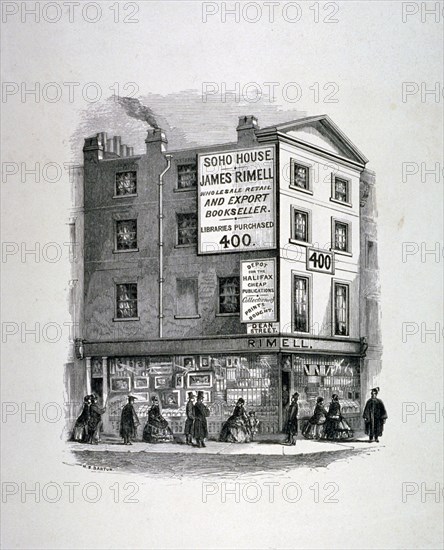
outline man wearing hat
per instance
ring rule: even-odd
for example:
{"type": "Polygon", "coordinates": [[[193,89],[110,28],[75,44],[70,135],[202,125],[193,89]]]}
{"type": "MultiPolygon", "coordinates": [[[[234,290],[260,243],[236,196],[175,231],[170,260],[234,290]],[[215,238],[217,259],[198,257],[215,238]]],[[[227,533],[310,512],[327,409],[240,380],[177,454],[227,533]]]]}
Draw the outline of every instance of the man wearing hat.
{"type": "Polygon", "coordinates": [[[132,439],[135,439],[136,437],[137,428],[140,422],[137,415],[133,405],[134,401],[138,398],[133,395],[129,394],[128,397],[128,403],[123,407],[121,415],[120,430],[120,435],[123,439],[123,445],[132,445],[132,439]]]}
{"type": "Polygon", "coordinates": [[[288,411],[288,415],[286,425],[287,440],[283,443],[290,445],[296,445],[295,436],[298,432],[298,401],[299,393],[295,392],[292,396],[290,405],[288,411]]]}
{"type": "Polygon", "coordinates": [[[363,415],[365,422],[365,432],[369,437],[369,442],[373,442],[373,438],[377,442],[379,442],[379,437],[382,436],[384,424],[387,419],[387,413],[383,402],[377,398],[380,389],[377,387],[372,389],[371,390],[371,397],[366,403],[363,415]]]}
{"type": "Polygon", "coordinates": [[[194,413],[194,402],[195,396],[193,392],[188,392],[188,400],[186,406],[186,416],[185,429],[184,431],[186,439],[186,445],[192,445],[193,428],[195,416],[194,413]]]}
{"type": "Polygon", "coordinates": [[[210,411],[203,402],[204,398],[204,395],[203,391],[198,391],[197,396],[197,402],[194,406],[194,417],[193,434],[196,440],[197,447],[206,447],[204,440],[208,437],[207,418],[209,415],[210,411]]]}

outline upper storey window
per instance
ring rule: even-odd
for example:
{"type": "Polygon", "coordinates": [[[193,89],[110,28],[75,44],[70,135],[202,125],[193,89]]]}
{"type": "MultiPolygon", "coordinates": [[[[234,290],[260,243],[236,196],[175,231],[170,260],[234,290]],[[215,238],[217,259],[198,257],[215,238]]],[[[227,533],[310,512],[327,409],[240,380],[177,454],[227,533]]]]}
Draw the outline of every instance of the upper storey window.
{"type": "Polygon", "coordinates": [[[137,192],[137,172],[135,171],[116,172],[116,187],[115,191],[117,196],[124,196],[135,195],[137,192]]]}
{"type": "Polygon", "coordinates": [[[196,188],[197,182],[197,167],[195,163],[179,164],[178,167],[178,189],[191,189],[196,188]]]}
{"type": "Polygon", "coordinates": [[[291,159],[290,166],[290,187],[299,190],[311,193],[310,167],[299,162],[296,162],[295,159],[291,159]]]}

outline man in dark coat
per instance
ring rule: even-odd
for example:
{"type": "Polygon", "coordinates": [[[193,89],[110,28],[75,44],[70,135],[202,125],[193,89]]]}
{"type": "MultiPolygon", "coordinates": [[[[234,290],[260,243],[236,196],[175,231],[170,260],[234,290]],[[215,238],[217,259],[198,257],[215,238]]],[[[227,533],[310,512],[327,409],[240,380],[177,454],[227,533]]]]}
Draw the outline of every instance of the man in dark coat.
{"type": "Polygon", "coordinates": [[[379,442],[379,437],[382,436],[384,424],[388,417],[384,404],[377,396],[379,392],[379,387],[371,389],[371,397],[366,403],[363,415],[365,422],[365,432],[369,437],[369,441],[373,443],[373,439],[377,442],[379,442]]]}
{"type": "Polygon", "coordinates": [[[193,392],[188,392],[188,400],[186,406],[186,418],[185,427],[184,431],[186,439],[186,445],[192,445],[193,430],[194,420],[195,419],[194,408],[195,405],[194,402],[195,397],[193,392]]]}
{"type": "Polygon", "coordinates": [[[204,398],[204,395],[202,391],[198,391],[197,398],[197,402],[194,406],[194,419],[193,434],[196,440],[197,447],[206,447],[204,440],[208,437],[207,418],[209,415],[210,411],[203,402],[204,398]]]}
{"type": "Polygon", "coordinates": [[[296,445],[295,436],[298,432],[298,401],[299,393],[295,392],[292,397],[290,405],[288,411],[288,416],[286,424],[286,428],[287,438],[284,443],[290,445],[296,445]]]}
{"type": "Polygon", "coordinates": [[[136,437],[137,428],[140,423],[136,412],[133,405],[134,400],[138,398],[130,394],[128,397],[128,403],[123,407],[121,415],[120,430],[120,435],[123,439],[123,444],[128,445],[132,445],[132,442],[136,437]]]}

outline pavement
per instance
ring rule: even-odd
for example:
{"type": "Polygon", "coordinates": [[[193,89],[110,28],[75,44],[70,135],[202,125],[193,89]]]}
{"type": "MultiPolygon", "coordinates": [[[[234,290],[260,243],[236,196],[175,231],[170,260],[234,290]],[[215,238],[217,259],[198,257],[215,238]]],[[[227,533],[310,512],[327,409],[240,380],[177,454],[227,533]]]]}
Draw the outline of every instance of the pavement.
{"type": "Polygon", "coordinates": [[[256,455],[287,456],[335,452],[347,450],[358,450],[373,449],[384,446],[380,443],[369,443],[367,437],[358,435],[355,439],[342,441],[308,440],[304,438],[296,439],[296,445],[290,446],[283,444],[284,436],[277,436],[274,440],[269,437],[259,438],[251,443],[227,443],[210,440],[206,441],[206,448],[186,445],[183,441],[183,437],[175,436],[175,442],[167,443],[157,443],[135,442],[131,445],[123,445],[120,438],[103,436],[101,443],[97,445],[85,444],[74,442],[69,442],[70,450],[78,452],[89,451],[95,453],[107,452],[118,453],[180,454],[191,455],[256,455]]]}

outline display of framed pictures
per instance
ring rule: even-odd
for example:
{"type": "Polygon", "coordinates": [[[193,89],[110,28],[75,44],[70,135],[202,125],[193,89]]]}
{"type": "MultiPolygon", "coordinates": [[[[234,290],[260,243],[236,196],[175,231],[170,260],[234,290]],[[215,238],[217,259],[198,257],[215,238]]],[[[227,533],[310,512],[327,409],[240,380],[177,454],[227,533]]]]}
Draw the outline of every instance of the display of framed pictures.
{"type": "Polygon", "coordinates": [[[191,372],[187,373],[187,388],[192,389],[211,388],[213,384],[213,372],[194,371],[196,372],[191,372]]]}
{"type": "Polygon", "coordinates": [[[155,389],[165,389],[170,388],[171,384],[171,376],[155,376],[154,379],[155,389]]]}
{"type": "Polygon", "coordinates": [[[144,389],[149,388],[149,378],[145,377],[134,377],[134,389],[144,389]]]}
{"type": "Polygon", "coordinates": [[[231,356],[233,357],[227,357],[226,362],[226,366],[229,368],[235,368],[240,366],[240,358],[236,356],[231,356]]]}
{"type": "Polygon", "coordinates": [[[161,392],[160,399],[163,407],[168,408],[176,408],[180,407],[180,391],[178,390],[171,390],[169,391],[161,392]]]}
{"type": "Polygon", "coordinates": [[[115,377],[111,379],[111,391],[124,391],[128,392],[130,389],[130,378],[128,377],[115,377]]]}
{"type": "Polygon", "coordinates": [[[175,374],[175,388],[184,388],[185,375],[180,373],[176,373],[178,374],[175,374]]]}

